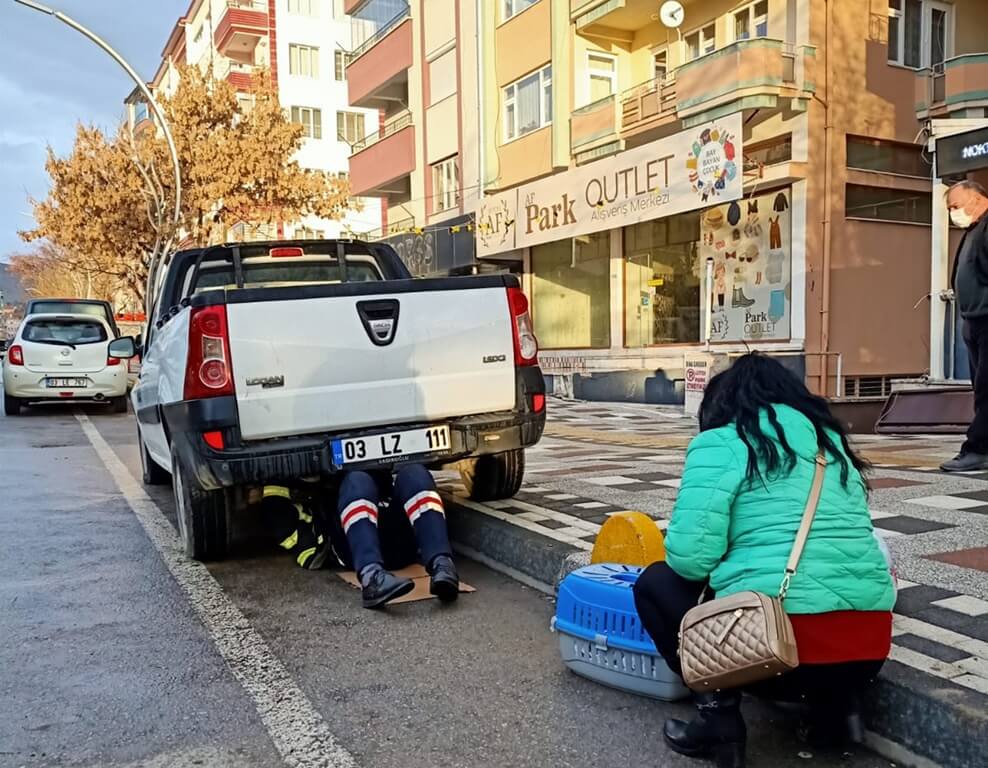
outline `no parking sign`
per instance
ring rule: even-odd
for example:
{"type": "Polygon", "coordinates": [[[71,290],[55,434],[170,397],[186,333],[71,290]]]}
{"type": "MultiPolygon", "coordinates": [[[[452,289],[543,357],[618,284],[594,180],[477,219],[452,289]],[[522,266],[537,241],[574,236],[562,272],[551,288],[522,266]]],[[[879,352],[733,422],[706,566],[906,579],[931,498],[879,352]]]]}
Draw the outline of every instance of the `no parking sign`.
{"type": "Polygon", "coordinates": [[[697,416],[710,375],[713,359],[711,355],[692,353],[685,356],[685,396],[684,403],[686,415],[697,416]]]}

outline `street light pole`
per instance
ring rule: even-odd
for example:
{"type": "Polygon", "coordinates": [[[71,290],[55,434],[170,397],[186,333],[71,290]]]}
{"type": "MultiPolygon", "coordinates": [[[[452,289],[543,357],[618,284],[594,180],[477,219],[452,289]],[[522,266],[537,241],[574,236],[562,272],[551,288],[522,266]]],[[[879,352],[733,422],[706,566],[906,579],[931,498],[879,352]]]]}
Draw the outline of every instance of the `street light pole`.
{"type": "MultiPolygon", "coordinates": [[[[129,63],[111,46],[95,33],[62,12],[32,0],[14,0],[19,4],[55,18],[83,35],[99,46],[123,68],[140,90],[151,108],[164,134],[171,158],[174,170],[175,183],[173,225],[177,233],[181,218],[182,182],[178,155],[175,142],[163,112],[146,84],[129,63]]],[[[145,299],[146,306],[150,302],[154,276],[157,265],[158,254],[154,253],[148,268],[148,283],[145,299]]]]}

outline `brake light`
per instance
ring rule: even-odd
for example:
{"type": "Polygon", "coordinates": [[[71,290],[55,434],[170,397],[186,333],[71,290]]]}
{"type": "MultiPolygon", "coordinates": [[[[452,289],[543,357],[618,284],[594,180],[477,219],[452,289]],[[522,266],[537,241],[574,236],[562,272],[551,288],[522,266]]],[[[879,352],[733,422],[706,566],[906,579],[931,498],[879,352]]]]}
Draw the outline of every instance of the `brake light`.
{"type": "Polygon", "coordinates": [[[221,305],[194,308],[190,316],[189,345],[184,390],[185,400],[233,395],[235,391],[231,370],[231,361],[226,308],[221,305]]]}
{"type": "Polygon", "coordinates": [[[225,445],[223,435],[221,431],[210,431],[203,433],[203,438],[207,445],[215,450],[220,451],[224,450],[225,445]]]}
{"type": "Polygon", "coordinates": [[[532,398],[532,405],[533,409],[536,413],[540,413],[544,410],[546,402],[545,395],[543,394],[534,394],[532,398]]]}
{"type": "Polygon", "coordinates": [[[304,253],[303,249],[299,247],[278,247],[269,249],[269,256],[273,258],[293,258],[302,257],[304,253]]]}
{"type": "Polygon", "coordinates": [[[18,345],[14,345],[7,350],[7,360],[10,365],[15,366],[24,366],[23,350],[22,347],[18,345]]]}
{"type": "Polygon", "coordinates": [[[515,360],[517,366],[531,366],[537,364],[538,346],[529,312],[529,306],[527,298],[520,288],[507,288],[509,308],[511,313],[515,360]]]}

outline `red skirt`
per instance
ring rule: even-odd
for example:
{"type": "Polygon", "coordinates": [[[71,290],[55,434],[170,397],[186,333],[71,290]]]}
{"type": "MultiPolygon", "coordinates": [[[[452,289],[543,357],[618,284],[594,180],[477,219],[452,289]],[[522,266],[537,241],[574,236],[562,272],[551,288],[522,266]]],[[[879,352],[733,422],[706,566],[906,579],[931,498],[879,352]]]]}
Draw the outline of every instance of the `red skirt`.
{"type": "Polygon", "coordinates": [[[886,659],[890,653],[892,630],[892,613],[883,611],[838,611],[826,613],[789,615],[797,643],[800,664],[826,664],[857,661],[877,661],[886,659]]]}

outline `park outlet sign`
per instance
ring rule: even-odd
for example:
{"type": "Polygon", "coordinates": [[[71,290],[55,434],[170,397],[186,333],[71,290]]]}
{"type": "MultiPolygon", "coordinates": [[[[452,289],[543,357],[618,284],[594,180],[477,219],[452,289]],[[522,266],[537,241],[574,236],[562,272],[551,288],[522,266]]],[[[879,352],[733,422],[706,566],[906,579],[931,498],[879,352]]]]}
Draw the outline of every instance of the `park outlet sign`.
{"type": "Polygon", "coordinates": [[[585,235],[736,200],[743,195],[742,152],[742,120],[738,113],[584,166],[484,198],[478,210],[476,232],[478,256],[490,256],[510,250],[585,235]]]}

